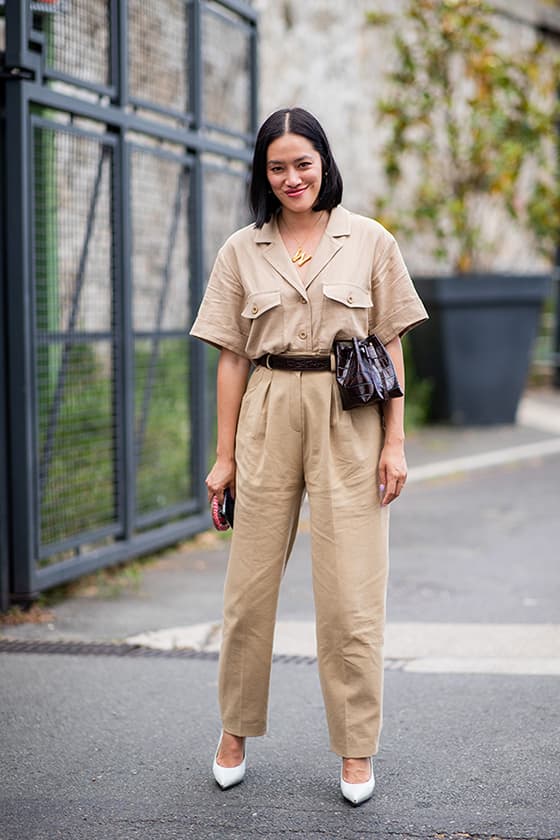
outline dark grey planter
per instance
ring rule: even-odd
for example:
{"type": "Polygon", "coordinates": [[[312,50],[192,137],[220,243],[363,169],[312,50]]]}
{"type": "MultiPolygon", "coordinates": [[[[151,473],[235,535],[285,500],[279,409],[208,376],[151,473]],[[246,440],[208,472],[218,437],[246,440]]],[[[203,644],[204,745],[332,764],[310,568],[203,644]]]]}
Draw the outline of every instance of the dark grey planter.
{"type": "Polygon", "coordinates": [[[537,335],[542,305],[550,290],[551,278],[546,275],[489,274],[438,277],[422,276],[414,278],[415,285],[430,315],[430,321],[411,334],[411,344],[417,375],[432,380],[431,420],[448,422],[457,425],[483,425],[506,424],[514,422],[518,404],[526,383],[534,342],[537,335]]]}

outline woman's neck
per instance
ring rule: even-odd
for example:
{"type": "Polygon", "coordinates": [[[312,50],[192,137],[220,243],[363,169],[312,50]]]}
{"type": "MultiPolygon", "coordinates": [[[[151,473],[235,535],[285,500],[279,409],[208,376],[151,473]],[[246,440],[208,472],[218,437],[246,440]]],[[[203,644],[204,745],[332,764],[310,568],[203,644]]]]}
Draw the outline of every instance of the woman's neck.
{"type": "Polygon", "coordinates": [[[321,226],[323,219],[321,218],[325,215],[323,210],[318,212],[311,210],[303,212],[294,212],[282,208],[279,214],[279,221],[283,222],[284,226],[288,231],[297,232],[301,235],[310,232],[316,228],[321,226]]]}

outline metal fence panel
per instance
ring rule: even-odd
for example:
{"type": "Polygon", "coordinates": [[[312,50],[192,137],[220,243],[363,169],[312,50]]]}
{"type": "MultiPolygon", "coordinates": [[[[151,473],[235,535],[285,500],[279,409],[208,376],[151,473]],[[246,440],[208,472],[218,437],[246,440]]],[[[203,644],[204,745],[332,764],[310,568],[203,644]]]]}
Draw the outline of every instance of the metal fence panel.
{"type": "Polygon", "coordinates": [[[193,490],[190,459],[190,425],[188,392],[189,368],[189,342],[186,337],[190,319],[189,298],[190,253],[188,160],[176,154],[156,152],[148,147],[135,147],[131,154],[132,294],[134,341],[136,491],[136,511],[139,516],[151,515],[193,500],[193,490]]]}
{"type": "Polygon", "coordinates": [[[234,0],[92,0],[58,4],[50,14],[30,13],[25,0],[15,0],[7,20],[7,54],[19,65],[6,89],[5,200],[11,211],[6,224],[6,310],[2,312],[9,376],[0,393],[10,399],[5,445],[11,460],[5,500],[0,469],[0,503],[9,500],[9,520],[0,531],[0,565],[10,555],[10,583],[0,571],[1,593],[9,588],[17,600],[33,597],[39,590],[84,573],[169,544],[209,525],[204,481],[210,435],[207,381],[213,366],[213,356],[187,334],[203,291],[205,271],[221,239],[244,219],[245,187],[256,113],[255,14],[249,6],[234,0]],[[234,95],[238,106],[229,113],[222,104],[234,95]],[[203,168],[203,158],[210,153],[213,162],[203,168]],[[219,52],[227,36],[228,50],[219,52]]]}
{"type": "Polygon", "coordinates": [[[204,6],[202,24],[203,56],[203,121],[206,126],[244,137],[250,135],[252,114],[250,101],[251,91],[251,51],[252,27],[240,20],[238,16],[216,3],[212,3],[204,6]],[[217,90],[221,91],[219,98],[212,93],[217,90]]]}
{"type": "Polygon", "coordinates": [[[41,562],[55,562],[82,542],[87,534],[88,543],[95,542],[98,534],[117,533],[118,513],[114,477],[119,468],[115,435],[113,308],[114,261],[112,227],[112,178],[114,137],[89,133],[32,117],[33,238],[35,363],[34,375],[36,416],[35,461],[38,465],[39,535],[41,562]]]}
{"type": "Polygon", "coordinates": [[[128,0],[128,67],[130,100],[141,106],[143,102],[148,108],[156,108],[169,117],[177,117],[182,121],[189,120],[191,111],[190,94],[192,60],[191,49],[191,4],[180,0],[128,0]],[[156,42],[154,32],[162,33],[156,42]]]}
{"type": "Polygon", "coordinates": [[[57,4],[51,13],[44,13],[36,18],[46,39],[45,65],[48,76],[75,81],[82,86],[87,85],[109,87],[113,84],[113,70],[111,64],[111,3],[106,0],[66,0],[57,4]]]}

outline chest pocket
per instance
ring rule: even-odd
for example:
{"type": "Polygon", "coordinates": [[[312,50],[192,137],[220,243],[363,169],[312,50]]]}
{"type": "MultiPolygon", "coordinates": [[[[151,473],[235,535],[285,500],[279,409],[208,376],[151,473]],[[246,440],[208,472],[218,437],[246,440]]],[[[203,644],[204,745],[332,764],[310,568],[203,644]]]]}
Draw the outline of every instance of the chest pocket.
{"type": "Polygon", "coordinates": [[[355,336],[361,338],[367,337],[371,310],[373,304],[370,291],[358,285],[349,283],[338,283],[323,285],[323,297],[321,322],[324,335],[323,346],[328,345],[335,339],[348,339],[355,336]]]}
{"type": "Polygon", "coordinates": [[[249,333],[246,346],[246,352],[249,358],[257,358],[266,353],[280,353],[285,349],[284,330],[284,315],[280,291],[257,291],[248,296],[241,314],[249,323],[249,333]]]}

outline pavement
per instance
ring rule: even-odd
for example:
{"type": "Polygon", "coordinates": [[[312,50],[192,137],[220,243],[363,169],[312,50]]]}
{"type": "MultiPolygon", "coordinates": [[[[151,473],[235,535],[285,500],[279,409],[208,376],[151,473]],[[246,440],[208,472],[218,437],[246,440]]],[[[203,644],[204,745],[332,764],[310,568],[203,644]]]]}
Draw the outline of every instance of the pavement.
{"type": "Polygon", "coordinates": [[[407,491],[392,507],[391,561],[386,648],[385,711],[382,745],[375,762],[377,784],[374,799],[357,809],[342,800],[338,788],[339,759],[330,752],[315,659],[308,523],[305,512],[281,590],[271,692],[268,736],[248,741],[248,775],[241,786],[222,793],[213,781],[209,767],[219,732],[216,687],[223,577],[227,559],[227,538],[210,532],[123,575],[114,589],[100,576],[42,614],[46,621],[0,626],[0,840],[110,840],[188,838],[227,840],[298,838],[305,840],[403,840],[560,839],[560,392],[532,390],[523,401],[515,426],[470,429],[431,427],[410,436],[407,449],[410,469],[407,491]]]}

